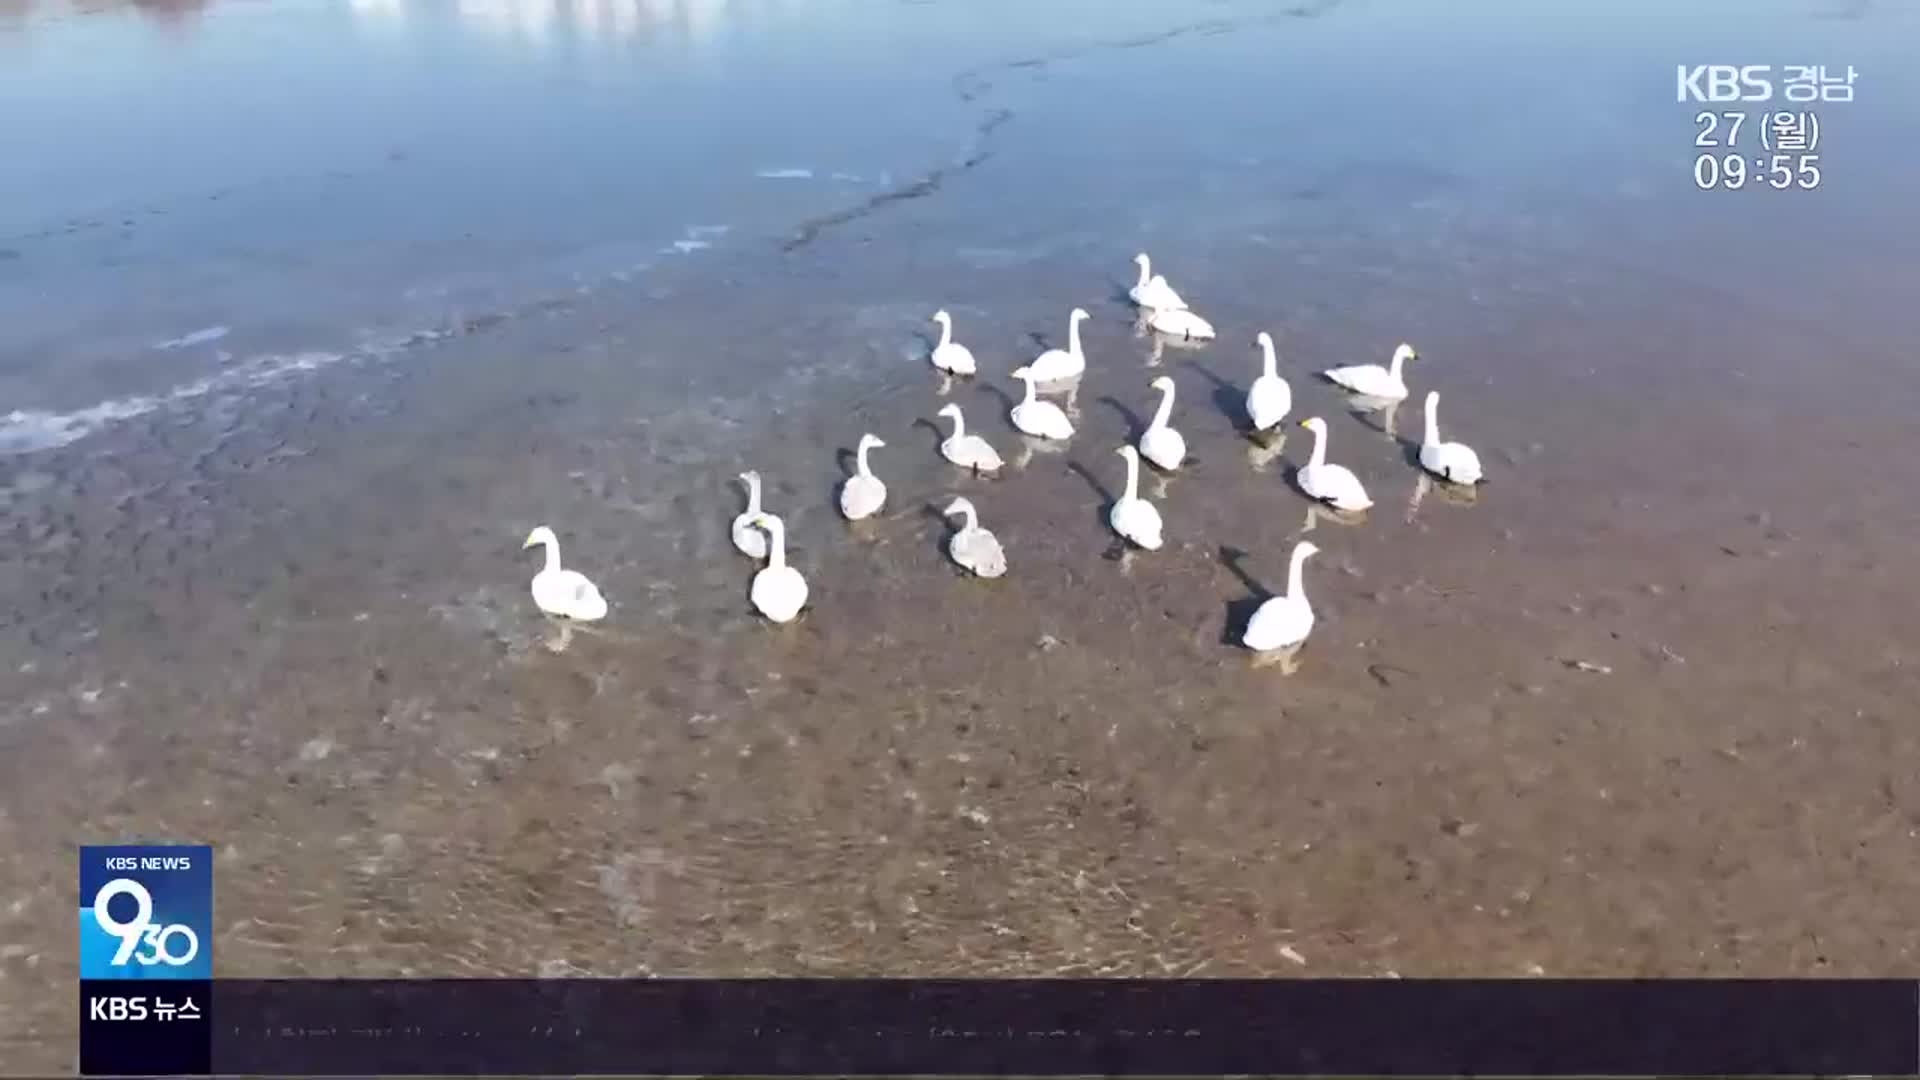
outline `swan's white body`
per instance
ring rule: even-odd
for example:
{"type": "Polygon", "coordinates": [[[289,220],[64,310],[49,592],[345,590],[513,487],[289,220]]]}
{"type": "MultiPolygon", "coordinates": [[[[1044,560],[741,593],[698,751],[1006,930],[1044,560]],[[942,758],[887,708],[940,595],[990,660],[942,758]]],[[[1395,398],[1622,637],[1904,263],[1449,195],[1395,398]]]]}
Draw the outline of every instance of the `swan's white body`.
{"type": "Polygon", "coordinates": [[[1153,505],[1138,496],[1139,455],[1133,446],[1122,446],[1118,451],[1127,461],[1127,481],[1124,494],[1115,503],[1110,512],[1110,523],[1115,532],[1125,539],[1146,550],[1158,550],[1163,544],[1161,515],[1153,505]]]}
{"type": "Polygon", "coordinates": [[[1011,373],[1025,383],[1025,398],[1011,409],[1011,420],[1015,427],[1023,433],[1041,438],[1061,440],[1070,438],[1075,432],[1065,412],[1053,403],[1037,398],[1035,379],[1029,369],[1022,367],[1011,373]]]}
{"type": "Polygon", "coordinates": [[[1139,452],[1161,470],[1176,471],[1186,459],[1187,449],[1184,437],[1167,423],[1172,409],[1176,387],[1171,377],[1161,376],[1153,380],[1151,386],[1161,392],[1161,401],[1151,423],[1142,434],[1139,441],[1139,452]]]}
{"type": "Polygon", "coordinates": [[[770,539],[768,561],[756,574],[751,583],[750,598],[756,609],[775,623],[785,623],[794,619],[805,605],[808,597],[808,587],[801,573],[786,564],[784,544],[784,524],[777,516],[761,513],[755,519],[757,525],[768,533],[770,539]]]}
{"type": "Polygon", "coordinates": [[[883,506],[886,496],[886,486],[870,470],[868,456],[869,449],[884,447],[885,443],[872,434],[864,434],[861,439],[857,451],[857,466],[855,474],[844,483],[840,495],[840,506],[845,517],[851,520],[860,520],[877,512],[883,506]]]}
{"type": "Polygon", "coordinates": [[[949,404],[940,410],[939,415],[951,417],[955,425],[954,433],[940,444],[941,454],[955,465],[981,472],[996,472],[1003,464],[1001,457],[987,441],[976,435],[969,435],[965,432],[963,416],[958,404],[949,404]]]}
{"type": "Polygon", "coordinates": [[[1404,343],[1397,347],[1388,367],[1373,364],[1339,367],[1325,371],[1323,375],[1332,382],[1358,394],[1394,401],[1404,400],[1410,394],[1402,376],[1404,363],[1418,355],[1412,346],[1404,343]]]}
{"type": "Polygon", "coordinates": [[[1215,337],[1215,330],[1209,322],[1189,309],[1173,310],[1154,310],[1147,320],[1147,325],[1157,332],[1182,339],[1209,340],[1215,337]]]}
{"type": "Polygon", "coordinates": [[[1149,257],[1144,252],[1134,256],[1139,272],[1138,281],[1128,294],[1130,299],[1139,307],[1154,310],[1169,311],[1186,310],[1187,304],[1169,284],[1163,276],[1152,274],[1149,257]]]}
{"type": "Polygon", "coordinates": [[[1302,426],[1313,432],[1315,441],[1309,462],[1300,468],[1297,478],[1302,490],[1312,497],[1342,510],[1365,510],[1374,503],[1355,474],[1343,466],[1325,463],[1327,433],[1324,421],[1316,417],[1303,421],[1302,426]]]}
{"type": "Polygon", "coordinates": [[[608,613],[608,604],[593,582],[577,571],[565,570],[561,566],[557,537],[548,526],[539,526],[531,532],[522,548],[545,545],[545,566],[531,580],[531,591],[538,607],[545,613],[584,622],[600,620],[608,613]]]}
{"type": "Polygon", "coordinates": [[[752,559],[764,559],[768,550],[766,536],[753,522],[754,518],[762,512],[761,497],[761,480],[756,470],[739,474],[739,479],[748,487],[748,504],[746,509],[733,520],[731,527],[731,537],[735,548],[752,559]]]}
{"type": "Polygon", "coordinates": [[[1257,343],[1263,351],[1263,371],[1249,389],[1246,402],[1249,417],[1255,430],[1264,432],[1278,426],[1291,410],[1292,396],[1290,385],[1277,374],[1277,357],[1271,336],[1263,331],[1258,335],[1257,343]]]}
{"type": "Polygon", "coordinates": [[[1312,630],[1315,616],[1303,588],[1303,565],[1307,558],[1318,551],[1316,546],[1306,540],[1296,544],[1291,557],[1287,593],[1264,601],[1250,619],[1243,636],[1243,642],[1249,649],[1264,652],[1294,647],[1304,642],[1312,630]]]}
{"type": "Polygon", "coordinates": [[[979,527],[976,510],[969,500],[958,497],[944,510],[947,515],[964,514],[965,524],[950,538],[948,552],[955,563],[981,577],[996,578],[1006,573],[1007,565],[1003,549],[996,537],[989,531],[979,527]]]}
{"type": "Polygon", "coordinates": [[[1086,363],[1080,337],[1079,324],[1091,316],[1083,309],[1075,308],[1070,315],[1069,326],[1069,344],[1067,349],[1051,349],[1044,352],[1026,367],[1034,380],[1043,383],[1056,382],[1077,377],[1085,372],[1086,363]]]}
{"type": "Polygon", "coordinates": [[[1443,479],[1460,484],[1470,485],[1478,483],[1482,477],[1482,467],[1476,452],[1463,443],[1442,441],[1439,432],[1437,417],[1438,392],[1429,391],[1424,399],[1425,419],[1423,439],[1419,449],[1419,461],[1424,468],[1443,479]]]}
{"type": "Polygon", "coordinates": [[[953,341],[951,316],[944,309],[935,313],[931,320],[942,325],[941,338],[931,352],[930,359],[935,368],[953,374],[971,376],[976,373],[976,361],[968,348],[953,341]]]}

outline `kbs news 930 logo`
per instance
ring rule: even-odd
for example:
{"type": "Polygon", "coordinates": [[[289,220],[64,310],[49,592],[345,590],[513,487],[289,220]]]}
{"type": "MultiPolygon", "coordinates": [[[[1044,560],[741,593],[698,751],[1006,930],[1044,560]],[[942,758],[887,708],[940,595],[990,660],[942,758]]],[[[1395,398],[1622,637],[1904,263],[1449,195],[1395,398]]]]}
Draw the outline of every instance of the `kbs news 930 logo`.
{"type": "Polygon", "coordinates": [[[190,845],[82,846],[79,880],[80,977],[84,980],[207,980],[211,978],[212,854],[210,846],[190,845]]]}

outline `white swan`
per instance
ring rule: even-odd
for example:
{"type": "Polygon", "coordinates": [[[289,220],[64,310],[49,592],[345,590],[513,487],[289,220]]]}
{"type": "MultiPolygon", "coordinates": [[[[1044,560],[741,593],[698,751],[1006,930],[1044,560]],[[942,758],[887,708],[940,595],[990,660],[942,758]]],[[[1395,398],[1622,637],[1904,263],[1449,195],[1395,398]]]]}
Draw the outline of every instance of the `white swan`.
{"type": "Polygon", "coordinates": [[[794,619],[805,605],[808,597],[808,587],[802,575],[785,562],[784,525],[778,516],[762,513],[757,515],[754,522],[768,533],[770,540],[767,564],[756,573],[751,583],[750,598],[755,607],[765,616],[776,623],[785,623],[794,619]]]}
{"type": "Polygon", "coordinates": [[[1161,401],[1151,422],[1139,439],[1139,452],[1161,470],[1176,471],[1186,459],[1187,449],[1184,437],[1167,423],[1172,409],[1175,395],[1175,383],[1169,376],[1159,376],[1152,381],[1151,387],[1161,392],[1161,401]]]}
{"type": "Polygon", "coordinates": [[[1003,465],[1001,457],[988,442],[978,435],[966,435],[962,413],[958,405],[949,403],[939,411],[939,415],[951,417],[955,425],[954,433],[940,444],[940,452],[953,464],[980,472],[993,473],[1003,465]]]}
{"type": "Polygon", "coordinates": [[[1278,426],[1292,409],[1292,394],[1289,384],[1278,375],[1276,351],[1270,334],[1263,331],[1257,335],[1256,344],[1264,351],[1262,373],[1254,382],[1248,391],[1246,405],[1249,417],[1255,430],[1263,432],[1278,426]]]}
{"type": "Polygon", "coordinates": [[[1154,310],[1147,320],[1147,325],[1159,333],[1187,340],[1210,340],[1216,336],[1213,326],[1206,320],[1189,309],[1174,310],[1154,310]]]}
{"type": "Polygon", "coordinates": [[[1438,392],[1429,391],[1424,400],[1425,416],[1424,435],[1419,450],[1419,461],[1422,466],[1439,477],[1455,483],[1469,485],[1478,483],[1482,477],[1481,463],[1476,453],[1463,443],[1442,441],[1439,432],[1437,417],[1438,392]]]}
{"type": "Polygon", "coordinates": [[[869,433],[862,436],[856,453],[857,463],[855,475],[846,480],[840,494],[840,507],[848,520],[859,520],[872,515],[883,506],[887,493],[885,484],[871,472],[868,461],[868,453],[871,448],[882,448],[886,445],[883,440],[869,433]]]}
{"type": "Polygon", "coordinates": [[[1003,549],[996,537],[989,531],[979,527],[976,510],[971,502],[963,497],[956,497],[943,513],[949,516],[962,513],[965,518],[964,525],[950,538],[948,552],[955,563],[981,577],[996,578],[1006,574],[1007,566],[1003,549]]]}
{"type": "Polygon", "coordinates": [[[762,512],[761,497],[761,479],[756,470],[739,474],[739,479],[748,487],[748,504],[746,509],[733,520],[731,527],[731,536],[734,546],[743,554],[755,559],[766,557],[767,543],[765,534],[754,525],[753,519],[762,512]]]}
{"type": "Polygon", "coordinates": [[[1156,310],[1186,310],[1187,304],[1169,284],[1163,276],[1152,274],[1148,255],[1140,252],[1134,259],[1139,271],[1138,281],[1128,294],[1130,299],[1139,307],[1156,310]]]}
{"type": "Polygon", "coordinates": [[[1358,394],[1393,401],[1404,400],[1410,393],[1402,377],[1403,366],[1407,360],[1417,358],[1417,353],[1411,345],[1403,343],[1396,348],[1388,368],[1373,364],[1347,366],[1330,369],[1322,373],[1325,378],[1358,394]]]}
{"type": "Polygon", "coordinates": [[[550,528],[543,525],[531,531],[522,549],[545,544],[545,566],[531,580],[531,591],[538,607],[545,613],[585,622],[600,620],[608,613],[608,604],[593,582],[579,572],[562,569],[556,536],[550,528]]]}
{"type": "Polygon", "coordinates": [[[1341,510],[1364,510],[1374,504],[1355,474],[1345,467],[1325,462],[1327,431],[1323,419],[1315,417],[1302,421],[1301,426],[1313,432],[1315,441],[1309,462],[1298,470],[1297,479],[1301,489],[1313,498],[1324,501],[1341,510]]]}
{"type": "Polygon", "coordinates": [[[1315,617],[1303,587],[1303,567],[1307,558],[1320,550],[1309,541],[1300,541],[1293,548],[1286,595],[1269,598],[1263,602],[1251,617],[1243,635],[1243,643],[1250,649],[1261,652],[1290,648],[1302,644],[1311,632],[1315,617]]]}
{"type": "Polygon", "coordinates": [[[1037,382],[1048,383],[1074,378],[1084,373],[1086,364],[1080,337],[1079,324],[1091,316],[1082,308],[1074,308],[1070,315],[1069,324],[1069,345],[1067,349],[1051,349],[1044,352],[1026,367],[1037,382]]]}
{"type": "Polygon", "coordinates": [[[976,362],[969,349],[952,341],[952,322],[950,314],[943,309],[933,315],[931,320],[942,325],[941,338],[931,352],[930,359],[935,368],[954,374],[969,376],[976,374],[976,362]]]}
{"type": "Polygon", "coordinates": [[[1122,537],[1147,550],[1158,550],[1162,545],[1162,519],[1157,509],[1150,503],[1138,496],[1139,455],[1133,446],[1121,446],[1118,451],[1127,461],[1127,481],[1124,494],[1115,503],[1110,512],[1109,518],[1112,529],[1122,537]]]}
{"type": "Polygon", "coordinates": [[[1025,399],[1011,409],[1011,421],[1017,429],[1026,434],[1047,439],[1069,439],[1075,431],[1065,413],[1057,405],[1037,398],[1034,378],[1029,368],[1023,367],[1013,371],[1012,376],[1025,382],[1025,399]]]}

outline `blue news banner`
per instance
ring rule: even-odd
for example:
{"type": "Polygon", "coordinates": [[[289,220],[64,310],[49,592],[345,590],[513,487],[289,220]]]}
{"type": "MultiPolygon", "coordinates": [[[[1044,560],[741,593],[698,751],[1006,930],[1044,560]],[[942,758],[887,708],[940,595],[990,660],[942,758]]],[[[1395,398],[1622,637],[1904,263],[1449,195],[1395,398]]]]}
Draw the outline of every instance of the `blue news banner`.
{"type": "Polygon", "coordinates": [[[205,1074],[211,1072],[212,946],[212,850],[204,845],[82,846],[79,871],[80,1071],[84,1074],[205,1074]]]}
{"type": "Polygon", "coordinates": [[[80,866],[81,1046],[82,1075],[378,1075],[1041,1076],[1296,1075],[1771,1076],[1920,1074],[1920,983],[1912,980],[765,980],[213,980],[211,850],[204,846],[83,847],[80,866]]]}

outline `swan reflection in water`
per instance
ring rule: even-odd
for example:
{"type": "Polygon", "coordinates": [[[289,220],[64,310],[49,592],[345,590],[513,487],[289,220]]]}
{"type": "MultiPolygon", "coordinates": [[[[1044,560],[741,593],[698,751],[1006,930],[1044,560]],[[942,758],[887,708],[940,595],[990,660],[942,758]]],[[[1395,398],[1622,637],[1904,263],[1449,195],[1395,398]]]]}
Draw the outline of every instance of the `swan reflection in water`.
{"type": "Polygon", "coordinates": [[[1065,452],[1068,448],[1068,443],[1062,440],[1051,440],[1019,433],[1016,437],[1020,444],[1018,453],[1011,466],[1018,471],[1029,466],[1036,455],[1055,455],[1065,452]]]}
{"type": "Polygon", "coordinates": [[[1405,520],[1410,523],[1414,521],[1420,508],[1430,493],[1437,494],[1440,500],[1452,505],[1463,506],[1477,505],[1480,495],[1479,486],[1456,484],[1442,480],[1423,470],[1419,474],[1409,500],[1405,520]]]}
{"type": "Polygon", "coordinates": [[[1303,524],[1295,535],[1304,535],[1313,531],[1322,519],[1346,527],[1354,527],[1364,524],[1367,519],[1367,510],[1340,510],[1323,503],[1316,502],[1309,505],[1303,524]]]}
{"type": "Polygon", "coordinates": [[[1401,399],[1397,399],[1364,394],[1345,394],[1345,404],[1349,413],[1359,419],[1363,425],[1380,432],[1390,439],[1397,439],[1398,418],[1401,399]]]}
{"type": "Polygon", "coordinates": [[[1246,452],[1248,462],[1254,470],[1261,472],[1268,471],[1272,463],[1283,456],[1287,443],[1287,437],[1284,431],[1276,433],[1249,433],[1247,438],[1248,444],[1246,452]]]}
{"type": "Polygon", "coordinates": [[[573,625],[567,621],[549,616],[547,620],[548,624],[548,632],[541,645],[549,652],[557,655],[565,652],[570,646],[573,640],[573,625]]]}
{"type": "Polygon", "coordinates": [[[1070,378],[1047,381],[1036,380],[1033,385],[1036,393],[1048,395],[1065,395],[1062,407],[1069,420],[1077,424],[1081,417],[1081,413],[1077,403],[1083,376],[1075,376],[1070,378]]]}
{"type": "Polygon", "coordinates": [[[1146,337],[1150,339],[1151,349],[1145,366],[1152,368],[1161,366],[1166,349],[1171,348],[1188,351],[1197,351],[1206,348],[1210,341],[1204,339],[1184,337],[1153,329],[1148,325],[1149,313],[1142,313],[1133,323],[1136,337],[1146,337]]]}
{"type": "Polygon", "coordinates": [[[1253,653],[1248,662],[1251,669],[1258,670],[1278,665],[1282,676],[1291,676],[1299,670],[1299,656],[1305,647],[1304,643],[1282,649],[1253,653]]]}

